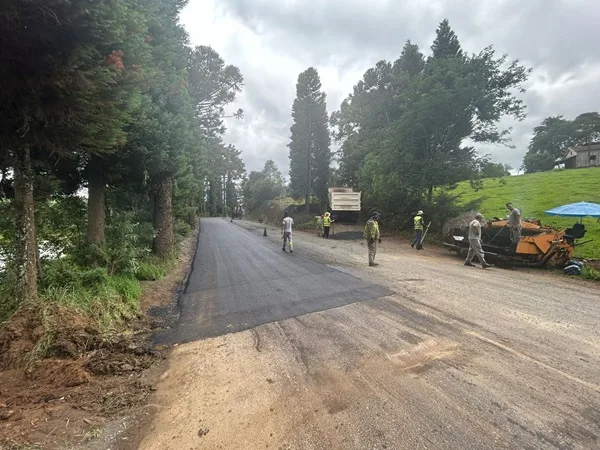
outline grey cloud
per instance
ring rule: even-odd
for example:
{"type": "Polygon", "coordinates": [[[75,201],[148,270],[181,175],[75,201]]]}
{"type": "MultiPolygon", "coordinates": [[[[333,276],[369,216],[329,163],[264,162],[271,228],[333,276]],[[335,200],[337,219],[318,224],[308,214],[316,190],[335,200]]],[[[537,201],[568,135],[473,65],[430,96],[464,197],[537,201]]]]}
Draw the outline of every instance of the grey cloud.
{"type": "Polygon", "coordinates": [[[227,138],[242,150],[249,170],[260,169],[266,159],[274,159],[285,175],[288,169],[287,147],[296,79],[299,72],[312,65],[320,71],[324,88],[327,92],[329,113],[336,109],[365,71],[381,59],[393,60],[398,56],[406,39],[412,39],[427,54],[439,21],[447,16],[465,51],[476,52],[491,44],[501,53],[508,53],[510,59],[518,59],[534,70],[522,97],[528,106],[528,117],[523,123],[505,119],[501,124],[512,128],[514,149],[495,146],[480,146],[479,153],[491,153],[496,160],[519,168],[533,129],[546,116],[561,114],[571,118],[582,112],[597,110],[600,103],[600,52],[595,48],[600,40],[600,4],[593,0],[454,0],[382,0],[369,2],[362,0],[218,0],[216,18],[230,28],[229,38],[218,50],[228,63],[239,65],[246,79],[245,89],[236,106],[245,109],[246,117],[242,122],[229,122],[227,138]],[[251,47],[246,40],[249,33],[255,40],[251,47]]]}
{"type": "Polygon", "coordinates": [[[435,29],[441,19],[448,18],[466,50],[475,52],[490,44],[513,57],[529,61],[534,65],[548,67],[555,76],[567,67],[574,68],[587,61],[597,59],[596,43],[600,41],[600,4],[592,0],[514,0],[494,1],[466,0],[449,2],[426,0],[415,0],[366,2],[362,0],[305,0],[292,3],[280,0],[221,0],[221,9],[238,19],[273,46],[284,52],[288,51],[322,64],[368,58],[374,54],[379,58],[392,58],[398,55],[405,40],[410,39],[426,50],[434,36],[435,29]]]}

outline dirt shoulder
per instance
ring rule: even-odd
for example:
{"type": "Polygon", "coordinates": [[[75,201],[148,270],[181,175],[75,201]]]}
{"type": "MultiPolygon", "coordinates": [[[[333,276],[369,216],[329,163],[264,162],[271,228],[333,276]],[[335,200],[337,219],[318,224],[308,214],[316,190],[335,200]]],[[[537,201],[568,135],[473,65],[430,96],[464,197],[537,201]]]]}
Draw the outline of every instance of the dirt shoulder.
{"type": "MultiPolygon", "coordinates": [[[[393,295],[264,325],[251,330],[177,346],[166,361],[166,368],[151,398],[157,412],[149,427],[138,436],[140,449],[256,449],[260,448],[347,449],[376,448],[594,448],[600,436],[597,417],[600,400],[600,377],[595,369],[600,363],[596,326],[599,319],[597,284],[582,283],[536,271],[486,270],[464,267],[461,260],[430,246],[418,253],[403,240],[384,240],[377,257],[381,267],[367,268],[367,250],[363,241],[325,241],[307,233],[294,233],[294,257],[306,256],[394,291],[393,295]]],[[[239,225],[261,236],[265,226],[239,221],[239,225]]],[[[278,228],[267,226],[268,240],[279,244],[278,228]]]]}
{"type": "MultiPolygon", "coordinates": [[[[76,448],[105,449],[117,442],[127,428],[128,422],[146,404],[160,370],[155,369],[166,356],[167,349],[156,348],[148,339],[152,333],[167,325],[172,314],[173,300],[187,276],[197,241],[196,233],[181,244],[178,261],[171,273],[161,280],[143,282],[143,293],[140,299],[142,313],[120,330],[108,335],[102,335],[87,323],[85,317],[63,311],[54,312],[62,322],[61,331],[53,338],[60,351],[52,351],[58,356],[0,372],[0,448],[12,449],[33,448],[53,449],[76,448]]],[[[11,322],[11,337],[23,340],[36,332],[28,328],[34,311],[21,311],[18,320],[11,322]]]]}

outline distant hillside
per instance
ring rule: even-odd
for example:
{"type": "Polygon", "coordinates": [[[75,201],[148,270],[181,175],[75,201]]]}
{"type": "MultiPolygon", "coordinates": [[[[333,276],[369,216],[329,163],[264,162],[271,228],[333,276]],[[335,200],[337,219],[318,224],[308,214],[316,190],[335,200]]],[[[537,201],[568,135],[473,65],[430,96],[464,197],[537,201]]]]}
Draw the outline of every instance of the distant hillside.
{"type": "MultiPolygon", "coordinates": [[[[600,168],[591,168],[587,169],[561,170],[500,178],[484,179],[484,188],[476,192],[471,187],[468,182],[462,183],[451,193],[460,194],[460,202],[465,203],[475,200],[481,200],[480,209],[486,218],[506,216],[507,212],[504,203],[511,202],[520,209],[524,218],[536,218],[547,224],[562,228],[570,226],[579,219],[557,217],[545,215],[544,211],[560,205],[582,201],[600,203],[600,168]]],[[[595,240],[576,249],[576,256],[591,258],[600,258],[600,222],[596,219],[588,218],[583,220],[588,230],[586,237],[595,240]]]]}

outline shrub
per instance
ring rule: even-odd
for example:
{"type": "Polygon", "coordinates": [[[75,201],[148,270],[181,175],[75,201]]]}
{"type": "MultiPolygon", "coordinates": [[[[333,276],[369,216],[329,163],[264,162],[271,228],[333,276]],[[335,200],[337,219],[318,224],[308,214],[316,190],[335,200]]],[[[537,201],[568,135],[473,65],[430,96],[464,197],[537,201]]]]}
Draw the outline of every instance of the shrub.
{"type": "Polygon", "coordinates": [[[138,280],[155,281],[160,279],[167,275],[167,269],[157,264],[144,262],[139,265],[135,274],[135,275],[138,280]]]}
{"type": "Polygon", "coordinates": [[[80,277],[81,283],[84,287],[94,288],[105,283],[109,280],[109,276],[106,268],[99,267],[97,268],[89,269],[84,271],[80,273],[80,277]]]}
{"type": "Polygon", "coordinates": [[[176,240],[180,241],[181,239],[186,237],[189,236],[192,231],[192,228],[189,223],[185,222],[181,220],[176,220],[174,226],[174,232],[176,236],[176,240]]]}
{"type": "Polygon", "coordinates": [[[41,283],[41,288],[57,287],[72,288],[79,286],[81,283],[81,276],[80,269],[68,258],[61,258],[49,261],[45,261],[43,264],[44,272],[44,277],[41,283]]]}
{"type": "Polygon", "coordinates": [[[600,271],[588,266],[584,266],[582,272],[582,278],[589,280],[596,281],[600,281],[600,271]]]}
{"type": "MultiPolygon", "coordinates": [[[[94,273],[93,277],[99,283],[92,287],[79,284],[71,287],[61,286],[50,286],[40,292],[41,303],[47,308],[57,305],[82,313],[90,317],[103,329],[107,329],[134,317],[139,313],[139,298],[142,292],[142,287],[136,279],[126,276],[113,276],[104,278],[99,271],[94,273]]],[[[87,276],[92,277],[92,271],[86,271],[87,276]]]]}

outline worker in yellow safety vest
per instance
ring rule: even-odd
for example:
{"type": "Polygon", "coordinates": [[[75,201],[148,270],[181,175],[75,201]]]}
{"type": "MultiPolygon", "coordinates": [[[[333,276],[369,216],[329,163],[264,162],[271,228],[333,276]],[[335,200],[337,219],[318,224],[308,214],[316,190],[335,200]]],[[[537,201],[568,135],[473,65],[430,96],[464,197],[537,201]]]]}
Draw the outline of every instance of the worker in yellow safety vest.
{"type": "Polygon", "coordinates": [[[377,242],[381,243],[381,240],[378,221],[380,216],[378,212],[373,212],[370,219],[367,221],[364,233],[364,237],[367,241],[368,253],[369,267],[378,266],[378,264],[374,262],[377,248],[377,242]]]}
{"type": "Polygon", "coordinates": [[[415,237],[411,245],[413,249],[417,245],[417,249],[421,249],[421,243],[423,238],[424,222],[423,216],[424,212],[421,210],[419,210],[414,218],[414,225],[415,237]]]}
{"type": "Polygon", "coordinates": [[[334,221],[332,220],[329,212],[326,212],[323,217],[323,237],[327,239],[329,238],[329,234],[331,225],[334,221]]]}

